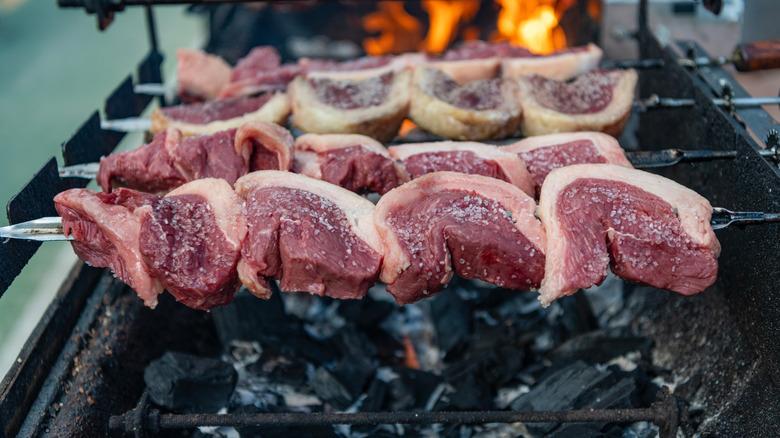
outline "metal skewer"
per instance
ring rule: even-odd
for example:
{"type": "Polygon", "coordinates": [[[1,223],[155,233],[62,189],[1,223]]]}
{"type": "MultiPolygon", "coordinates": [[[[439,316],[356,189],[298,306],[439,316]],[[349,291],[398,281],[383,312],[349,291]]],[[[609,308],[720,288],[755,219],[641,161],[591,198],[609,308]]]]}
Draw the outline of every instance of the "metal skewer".
{"type": "MultiPolygon", "coordinates": [[[[74,240],[71,234],[65,237],[61,217],[45,217],[21,223],[0,228],[0,238],[6,239],[10,238],[37,241],[67,241],[74,240]]],[[[736,212],[723,208],[715,207],[710,221],[714,230],[724,229],[732,225],[744,226],[780,222],[780,213],[750,212],[736,212]]]]}
{"type": "MultiPolygon", "coordinates": [[[[639,169],[665,167],[684,162],[698,162],[722,159],[734,159],[737,155],[737,151],[693,150],[667,149],[655,151],[625,151],[626,157],[633,166],[639,169]]],[[[87,179],[92,179],[96,178],[100,165],[99,163],[86,163],[59,168],[59,177],[71,177],[87,179]]],[[[759,150],[760,156],[769,157],[780,163],[780,149],[759,150]]]]}
{"type": "Polygon", "coordinates": [[[65,236],[61,219],[60,217],[45,217],[29,221],[4,227],[0,227],[0,238],[6,239],[10,238],[37,241],[66,241],[73,240],[73,236],[65,236]]]}
{"type": "MultiPolygon", "coordinates": [[[[634,101],[633,106],[641,111],[645,111],[649,109],[664,108],[674,108],[689,107],[697,105],[695,99],[689,98],[670,98],[662,97],[654,94],[647,98],[634,101]]],[[[767,105],[780,104],[780,97],[736,97],[734,98],[716,98],[712,99],[713,104],[723,107],[740,108],[767,105]]]]}
{"type": "MultiPolygon", "coordinates": [[[[640,69],[661,68],[665,66],[664,59],[640,59],[638,60],[629,60],[610,62],[603,65],[606,68],[631,68],[640,69]]],[[[681,58],[676,60],[678,65],[691,68],[709,66],[720,66],[735,61],[732,59],[720,56],[711,58],[706,57],[686,58],[681,58]]]]}
{"type": "Polygon", "coordinates": [[[748,212],[735,212],[724,208],[714,207],[712,217],[710,222],[714,230],[724,229],[731,225],[738,225],[742,226],[746,225],[770,223],[780,222],[780,213],[748,212]]]}
{"type": "MultiPolygon", "coordinates": [[[[645,99],[638,100],[633,102],[633,106],[641,111],[645,111],[650,109],[691,107],[696,105],[695,99],[689,98],[674,98],[660,97],[654,94],[645,99]]],[[[128,133],[133,132],[141,132],[150,130],[152,125],[151,119],[146,118],[125,118],[127,119],[101,120],[100,124],[102,129],[128,133]]],[[[716,106],[735,108],[754,107],[766,105],[780,104],[780,97],[747,97],[743,98],[728,98],[730,99],[717,98],[711,99],[716,106]]]]}

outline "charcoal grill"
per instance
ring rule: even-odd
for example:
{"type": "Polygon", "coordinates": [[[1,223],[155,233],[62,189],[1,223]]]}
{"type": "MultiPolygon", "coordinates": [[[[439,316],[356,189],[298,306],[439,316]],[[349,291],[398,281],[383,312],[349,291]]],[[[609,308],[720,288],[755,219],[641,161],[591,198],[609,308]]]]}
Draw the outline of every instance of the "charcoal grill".
{"type": "MultiPolygon", "coordinates": [[[[148,363],[168,349],[212,356],[221,350],[210,314],[187,309],[165,296],[156,310],[145,309],[132,291],[104,270],[76,264],[21,352],[19,358],[0,385],[0,437],[52,435],[79,436],[105,436],[109,430],[140,436],[166,430],[199,426],[269,424],[485,423],[526,421],[595,422],[653,421],[664,436],[674,436],[681,421],[687,421],[687,409],[664,390],[658,401],[647,409],[551,412],[454,412],[330,414],[180,415],[161,413],[148,403],[141,374],[148,363]]],[[[668,366],[697,375],[698,397],[721,415],[712,421],[718,425],[710,435],[769,436],[780,426],[780,329],[780,297],[777,292],[780,276],[775,257],[780,251],[780,229],[777,224],[742,229],[732,228],[717,233],[723,247],[718,280],[706,293],[688,299],[657,290],[641,295],[631,304],[639,326],[654,339],[668,366]],[[704,344],[693,346],[679,338],[705,339],[704,344]]],[[[661,169],[662,174],[698,191],[715,205],[748,211],[780,211],[780,173],[776,164],[761,155],[761,151],[778,145],[777,123],[761,108],[718,108],[711,99],[748,96],[722,68],[713,66],[689,70],[677,64],[677,58],[707,56],[694,42],[680,42],[674,51],[662,48],[646,26],[646,1],[641,2],[636,36],[642,59],[663,59],[663,67],[640,72],[640,98],[656,95],[695,99],[695,107],[641,112],[634,121],[635,138],[629,132],[620,143],[645,151],[672,147],[736,151],[736,158],[661,169]]],[[[7,205],[10,224],[55,214],[52,199],[60,190],[85,185],[82,180],[59,178],[55,158],[50,159],[7,205]]],[[[151,51],[138,67],[136,83],[160,83],[162,55],[158,52],[151,4],[183,3],[176,0],[134,0],[114,1],[60,0],[60,6],[80,6],[97,15],[100,28],[107,26],[113,13],[127,6],[146,6],[151,51]]],[[[124,134],[101,130],[98,111],[94,112],[62,147],[65,166],[95,161],[115,148],[124,134]]],[[[139,116],[153,98],[135,93],[130,75],[106,98],[104,112],[109,119],[139,116]]],[[[38,248],[36,243],[8,240],[0,248],[0,290],[5,290],[38,248]]],[[[684,398],[695,396],[683,386],[675,392],[684,398]]]]}

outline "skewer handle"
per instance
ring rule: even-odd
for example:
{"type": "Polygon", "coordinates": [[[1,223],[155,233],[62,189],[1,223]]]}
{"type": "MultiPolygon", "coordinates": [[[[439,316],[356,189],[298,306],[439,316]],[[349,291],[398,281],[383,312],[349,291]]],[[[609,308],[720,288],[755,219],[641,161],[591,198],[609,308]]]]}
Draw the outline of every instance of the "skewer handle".
{"type": "Polygon", "coordinates": [[[780,222],[780,213],[748,212],[735,212],[724,208],[714,207],[711,220],[712,228],[715,230],[723,229],[731,225],[747,225],[780,222]]]}
{"type": "Polygon", "coordinates": [[[29,221],[0,228],[0,238],[6,239],[9,238],[38,241],[68,241],[73,240],[73,236],[65,236],[60,217],[45,217],[29,221]]]}
{"type": "Polygon", "coordinates": [[[767,40],[745,43],[741,44],[736,47],[732,56],[735,66],[738,70],[743,72],[770,69],[776,69],[780,68],[780,39],[767,40]]]}

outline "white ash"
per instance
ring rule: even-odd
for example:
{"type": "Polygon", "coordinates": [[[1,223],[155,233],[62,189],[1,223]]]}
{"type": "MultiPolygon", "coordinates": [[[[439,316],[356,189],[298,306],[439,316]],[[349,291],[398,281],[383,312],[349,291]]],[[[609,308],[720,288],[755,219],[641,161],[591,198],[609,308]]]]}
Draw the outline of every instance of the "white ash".
{"type": "Polygon", "coordinates": [[[520,384],[520,385],[513,387],[500,388],[494,400],[494,402],[497,408],[502,410],[507,408],[511,402],[521,395],[530,392],[530,387],[525,384],[520,384]]]}
{"type": "Polygon", "coordinates": [[[263,350],[258,342],[252,342],[233,340],[228,344],[228,349],[230,357],[226,358],[237,370],[258,361],[261,357],[263,350]]]}
{"type": "Polygon", "coordinates": [[[606,363],[606,366],[616,365],[623,371],[629,372],[634,370],[638,367],[638,363],[641,358],[641,354],[637,351],[633,351],[623,355],[615,358],[606,363]]]}
{"type": "Polygon", "coordinates": [[[346,324],[345,318],[338,314],[339,302],[335,301],[328,303],[324,300],[312,300],[311,304],[307,309],[304,327],[307,333],[316,339],[327,339],[334,335],[338,330],[346,324]]]}

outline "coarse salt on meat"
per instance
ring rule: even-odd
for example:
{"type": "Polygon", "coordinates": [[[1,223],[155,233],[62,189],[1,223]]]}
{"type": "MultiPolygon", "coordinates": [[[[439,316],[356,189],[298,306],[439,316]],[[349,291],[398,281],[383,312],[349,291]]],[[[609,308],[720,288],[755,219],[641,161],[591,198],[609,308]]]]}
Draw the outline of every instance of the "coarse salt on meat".
{"type": "Polygon", "coordinates": [[[510,145],[501,147],[501,150],[516,154],[524,161],[527,168],[534,180],[535,190],[537,194],[549,172],[557,168],[577,164],[600,163],[614,164],[626,167],[632,167],[618,141],[613,137],[604,133],[586,131],[573,133],[551,134],[526,138],[510,145]]]}
{"type": "Polygon", "coordinates": [[[281,291],[301,291],[338,298],[362,298],[378,278],[384,249],[373,223],[374,205],[360,196],[335,185],[301,175],[275,171],[258,171],[241,178],[236,184],[236,191],[245,201],[244,210],[249,230],[238,267],[240,279],[250,292],[261,298],[268,298],[271,292],[269,281],[278,278],[281,291]]]}
{"type": "Polygon", "coordinates": [[[454,274],[469,278],[475,278],[513,289],[529,290],[538,287],[544,274],[545,248],[545,236],[543,228],[534,215],[536,205],[532,198],[513,185],[488,177],[450,172],[435,172],[414,180],[384,195],[377,205],[374,219],[385,246],[385,256],[380,279],[388,284],[388,290],[399,304],[407,304],[435,294],[444,289],[454,274]]]}
{"type": "Polygon", "coordinates": [[[538,212],[547,233],[547,260],[539,300],[545,305],[556,299],[600,283],[606,277],[608,265],[617,276],[630,281],[670,290],[685,295],[699,293],[716,280],[720,247],[710,224],[712,208],[707,200],[689,189],[665,178],[638,170],[607,164],[581,164],[556,169],[549,174],[542,187],[538,212]]]}
{"type": "Polygon", "coordinates": [[[203,310],[226,305],[231,302],[240,285],[236,270],[241,248],[247,232],[247,223],[242,211],[242,202],[225,180],[210,178],[187,183],[149,205],[138,208],[135,213],[141,219],[140,249],[145,262],[153,274],[177,300],[190,307],[203,310]]]}
{"type": "Polygon", "coordinates": [[[336,80],[325,78],[310,78],[298,77],[292,82],[288,91],[290,95],[293,116],[292,121],[293,125],[307,132],[321,134],[359,134],[368,136],[381,141],[389,141],[395,137],[409,109],[409,85],[411,76],[408,70],[403,70],[397,73],[390,72],[382,75],[361,80],[336,80]]]}
{"type": "Polygon", "coordinates": [[[626,125],[632,107],[638,78],[636,72],[632,68],[627,70],[600,70],[592,71],[578,77],[571,82],[558,81],[535,75],[519,78],[520,92],[518,97],[523,110],[522,131],[524,136],[532,136],[563,132],[590,131],[599,131],[618,137],[626,125]]]}
{"type": "Polygon", "coordinates": [[[404,166],[393,160],[385,147],[377,141],[369,137],[355,134],[304,134],[295,140],[295,162],[294,171],[307,176],[329,182],[357,193],[369,193],[374,192],[382,194],[408,181],[409,177],[404,166]]]}
{"type": "Polygon", "coordinates": [[[440,171],[451,171],[469,174],[481,175],[502,180],[511,183],[530,195],[534,193],[532,177],[521,159],[515,153],[507,152],[496,146],[475,142],[463,142],[444,141],[427,143],[414,143],[390,146],[388,150],[392,157],[401,161],[413,179],[429,173],[440,171]]]}
{"type": "Polygon", "coordinates": [[[477,140],[501,138],[514,135],[518,132],[522,116],[522,112],[516,97],[518,92],[515,80],[498,78],[459,84],[442,71],[427,66],[415,69],[409,113],[409,117],[422,128],[442,137],[463,140],[477,140]]]}

